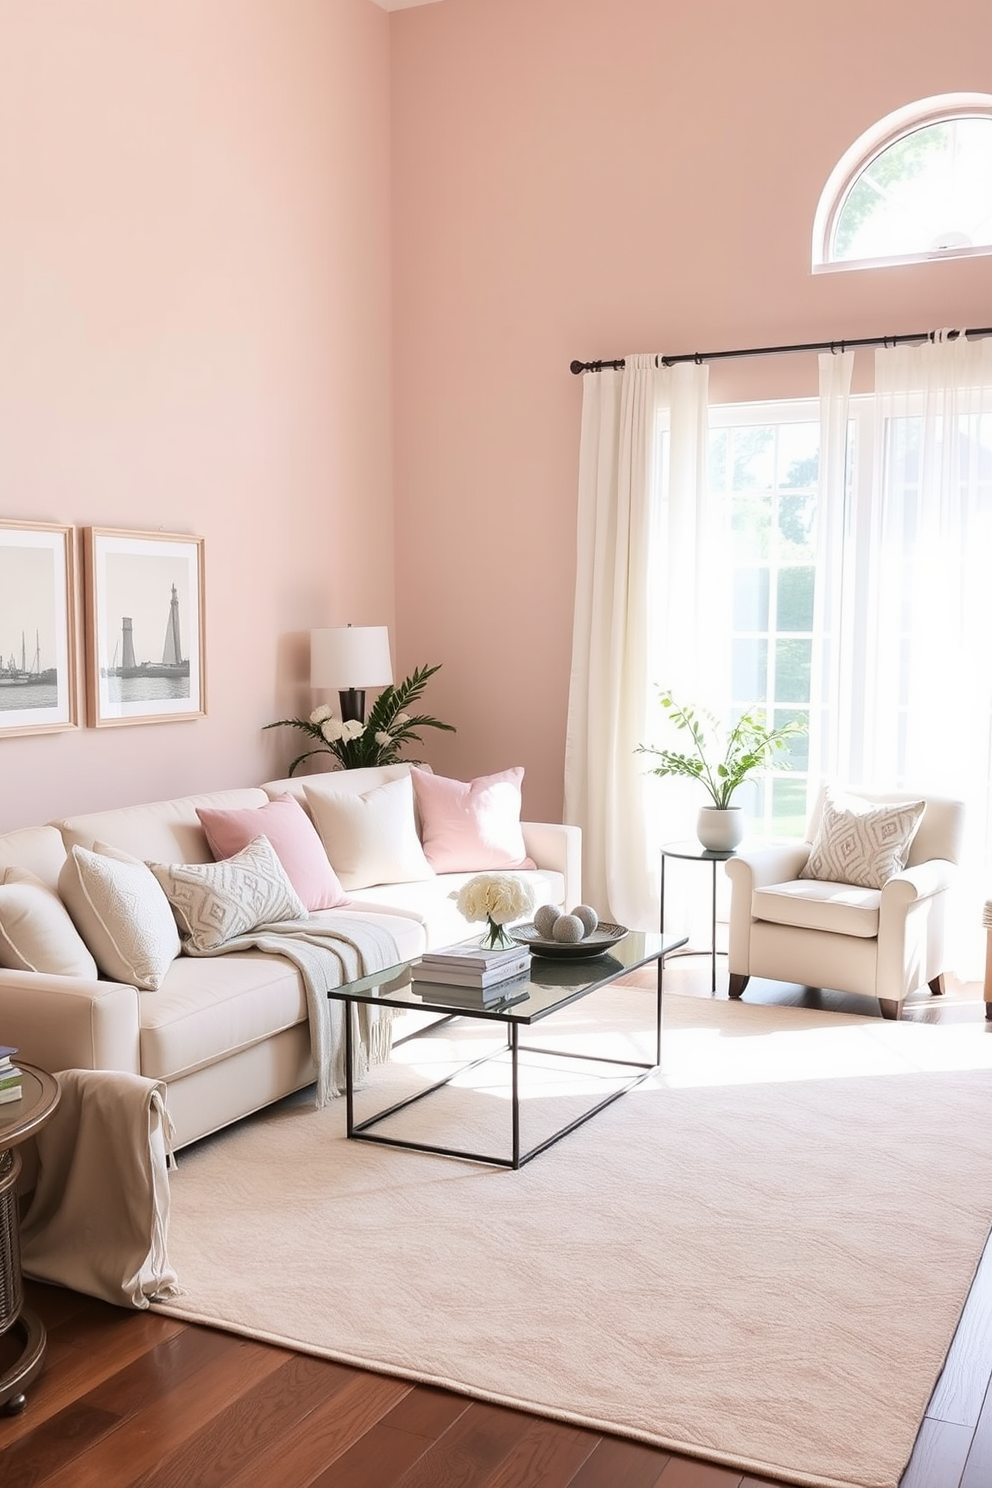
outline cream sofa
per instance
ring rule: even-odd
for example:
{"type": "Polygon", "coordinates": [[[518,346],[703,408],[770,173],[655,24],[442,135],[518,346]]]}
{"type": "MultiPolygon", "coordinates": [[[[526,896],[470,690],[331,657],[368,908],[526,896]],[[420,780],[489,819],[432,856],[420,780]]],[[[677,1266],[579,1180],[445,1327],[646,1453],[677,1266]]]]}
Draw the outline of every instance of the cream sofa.
{"type": "MultiPolygon", "coordinates": [[[[160,987],[152,992],[108,980],[0,969],[0,1041],[18,1047],[23,1059],[53,1071],[72,1068],[128,1071],[164,1081],[179,1148],[314,1081],[305,992],[297,967],[283,957],[259,952],[241,952],[204,959],[181,955],[171,963],[160,987]]],[[[28,871],[55,890],[68,851],[75,845],[92,850],[98,843],[145,861],[197,864],[213,861],[196,807],[242,808],[260,806],[286,793],[306,805],[304,780],[271,781],[262,787],[226,791],[82,815],[0,836],[0,879],[8,866],[28,871]]],[[[393,933],[401,960],[413,957],[432,947],[464,939],[472,933],[450,897],[473,873],[439,874],[418,882],[385,883],[350,891],[347,908],[321,910],[315,917],[326,923],[341,915],[365,919],[393,933]]],[[[536,865],[520,874],[534,889],[535,902],[571,905],[581,901],[581,841],[578,829],[555,824],[521,823],[526,852],[536,865]]],[[[335,788],[360,792],[406,772],[407,765],[343,773],[334,776],[335,788]]]]}

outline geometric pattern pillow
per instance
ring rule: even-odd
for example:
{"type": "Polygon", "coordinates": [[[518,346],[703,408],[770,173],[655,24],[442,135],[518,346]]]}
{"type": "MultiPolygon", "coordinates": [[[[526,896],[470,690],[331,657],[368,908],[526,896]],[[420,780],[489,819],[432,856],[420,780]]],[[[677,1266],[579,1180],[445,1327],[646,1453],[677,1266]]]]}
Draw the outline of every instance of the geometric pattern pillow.
{"type": "Polygon", "coordinates": [[[210,951],[264,924],[308,918],[308,910],[296,892],[267,838],[259,836],[240,852],[217,863],[182,865],[149,862],[148,866],[163,889],[172,909],[184,947],[196,951],[210,951]]]}
{"type": "Polygon", "coordinates": [[[12,866],[0,871],[0,967],[22,971],[97,979],[98,971],[96,963],[57,894],[42,881],[26,870],[12,866]]]}
{"type": "Polygon", "coordinates": [[[180,950],[179,939],[169,906],[152,874],[141,861],[97,844],[95,852],[74,844],[58,877],[59,894],[75,925],[105,978],[148,991],[158,990],[168,970],[180,950]]]}
{"type": "Polygon", "coordinates": [[[835,795],[829,789],[825,795],[821,820],[807,863],[799,874],[800,878],[842,883],[880,890],[890,878],[904,869],[909,849],[925,810],[925,801],[881,804],[835,795]]]}

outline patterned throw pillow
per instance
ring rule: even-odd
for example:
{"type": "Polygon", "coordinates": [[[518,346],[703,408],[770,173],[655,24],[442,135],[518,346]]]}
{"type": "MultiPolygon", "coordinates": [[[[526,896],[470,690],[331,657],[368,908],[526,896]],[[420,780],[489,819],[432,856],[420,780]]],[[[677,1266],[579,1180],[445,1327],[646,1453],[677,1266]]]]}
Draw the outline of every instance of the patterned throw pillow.
{"type": "Polygon", "coordinates": [[[95,852],[74,844],[65,861],[58,880],[59,893],[75,925],[102,972],[109,979],[148,991],[157,991],[180,948],[176,926],[160,888],[144,863],[98,842],[95,852]]]}
{"type": "Polygon", "coordinates": [[[905,866],[909,849],[925,810],[925,802],[877,803],[833,794],[828,788],[825,795],[821,820],[808,860],[799,878],[843,883],[862,887],[879,889],[905,866]]]}
{"type": "Polygon", "coordinates": [[[308,918],[308,912],[286,874],[268,839],[260,835],[238,854],[217,863],[181,865],[149,862],[148,866],[171,905],[184,947],[196,951],[210,951],[265,924],[308,918]]]}

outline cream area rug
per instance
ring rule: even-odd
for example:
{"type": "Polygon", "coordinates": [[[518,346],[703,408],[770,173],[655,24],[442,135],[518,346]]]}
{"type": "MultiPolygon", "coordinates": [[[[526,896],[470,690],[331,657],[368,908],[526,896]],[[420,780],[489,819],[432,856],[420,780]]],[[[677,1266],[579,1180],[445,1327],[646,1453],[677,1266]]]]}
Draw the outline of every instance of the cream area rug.
{"type": "MultiPolygon", "coordinates": [[[[517,1172],[344,1139],[343,1100],[317,1112],[307,1094],[180,1153],[173,1179],[169,1256],[184,1293],[156,1310],[665,1447],[754,1473],[822,1487],[894,1488],[906,1464],[984,1245],[992,1216],[992,1039],[982,1025],[928,1025],[666,995],[662,1070],[517,1172]]],[[[404,1135],[506,1152],[510,1141],[506,1067],[487,1063],[390,1120],[404,1135]]],[[[615,985],[571,1007],[531,1032],[574,1052],[636,1057],[648,1048],[653,993],[615,985]]],[[[383,1106],[493,1043],[480,1024],[462,1020],[437,1037],[403,1044],[359,1096],[359,1116],[383,1106]]],[[[526,1145],[606,1087],[598,1066],[528,1055],[521,1112],[526,1145]]]]}

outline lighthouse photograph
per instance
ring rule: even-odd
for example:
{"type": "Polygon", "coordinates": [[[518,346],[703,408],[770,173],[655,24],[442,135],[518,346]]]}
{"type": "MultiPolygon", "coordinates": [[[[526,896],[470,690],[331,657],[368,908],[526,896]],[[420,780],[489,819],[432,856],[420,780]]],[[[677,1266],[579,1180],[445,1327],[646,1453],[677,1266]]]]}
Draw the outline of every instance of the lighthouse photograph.
{"type": "Polygon", "coordinates": [[[96,723],[152,722],[199,716],[203,714],[203,616],[202,539],[176,535],[138,534],[88,528],[87,553],[87,597],[91,643],[91,703],[96,723]]]}

